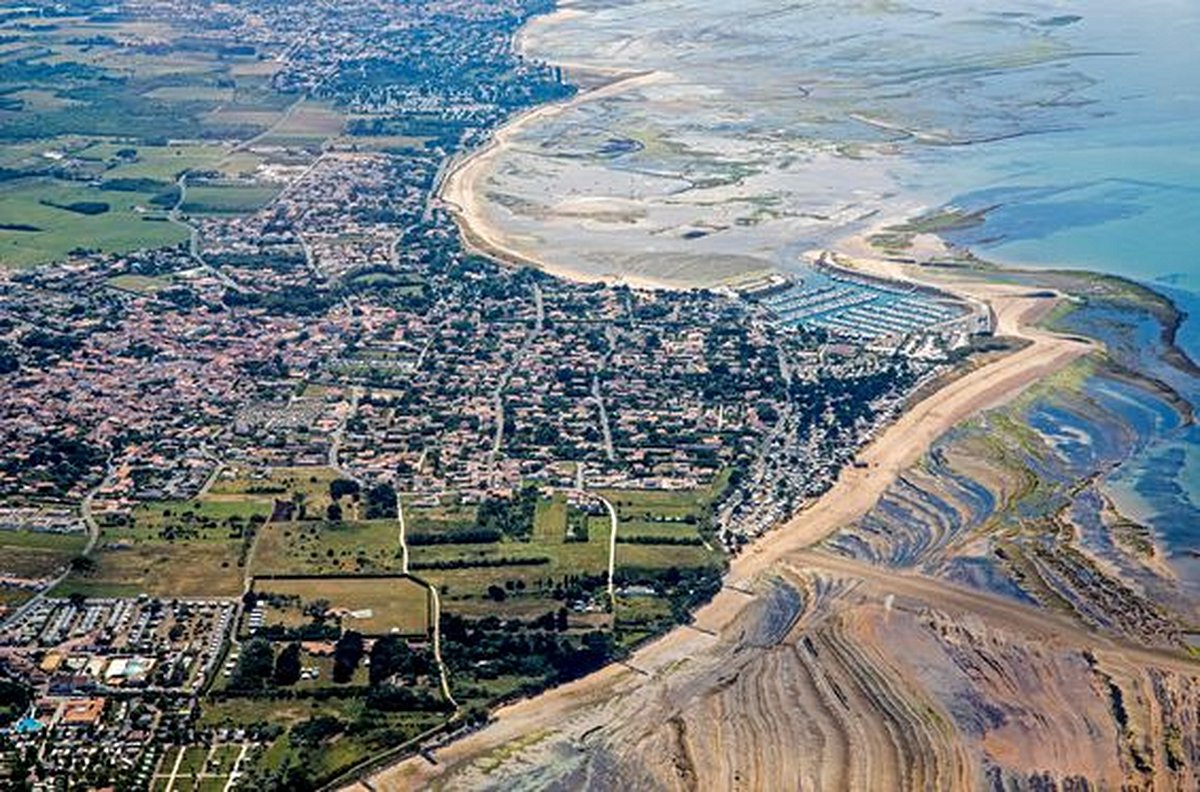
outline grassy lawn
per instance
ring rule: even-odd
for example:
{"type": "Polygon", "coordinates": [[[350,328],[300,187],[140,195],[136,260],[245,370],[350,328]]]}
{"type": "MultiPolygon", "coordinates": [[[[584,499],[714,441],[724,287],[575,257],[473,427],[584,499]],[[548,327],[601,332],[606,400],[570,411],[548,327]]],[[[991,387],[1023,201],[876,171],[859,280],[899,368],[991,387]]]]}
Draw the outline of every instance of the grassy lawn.
{"type": "Polygon", "coordinates": [[[90,185],[72,184],[51,179],[34,178],[14,180],[0,186],[0,215],[6,225],[30,229],[0,228],[0,264],[10,267],[25,267],[66,257],[70,251],[82,246],[107,252],[119,252],[146,247],[171,246],[186,239],[186,233],[176,226],[165,221],[159,211],[138,211],[134,207],[147,207],[156,193],[106,191],[90,185]],[[103,213],[90,215],[59,207],[80,203],[108,204],[109,209],[103,213]]]}
{"type": "Polygon", "coordinates": [[[188,186],[185,201],[181,207],[182,211],[189,214],[238,214],[256,211],[266,205],[278,194],[280,187],[276,185],[264,185],[241,182],[209,182],[202,184],[188,186]]]}
{"type": "Polygon", "coordinates": [[[262,161],[258,155],[245,151],[231,153],[231,146],[224,143],[173,143],[166,145],[150,145],[118,140],[100,140],[72,154],[80,159],[95,162],[103,168],[102,176],[105,180],[126,179],[148,179],[164,183],[174,182],[184,171],[218,171],[229,177],[252,173],[262,161]],[[117,155],[130,150],[136,153],[131,157],[117,155]]]}
{"type": "MultiPolygon", "coordinates": [[[[237,500],[250,496],[257,498],[286,500],[290,499],[303,503],[308,514],[314,516],[323,515],[331,500],[329,492],[329,482],[342,477],[336,470],[326,467],[279,467],[260,472],[244,468],[232,468],[223,472],[213,484],[206,499],[213,501],[228,499],[237,500]]],[[[343,497],[342,505],[350,519],[354,517],[354,503],[343,497]]]]}
{"type": "Polygon", "coordinates": [[[101,547],[92,557],[96,564],[95,572],[82,576],[72,576],[54,591],[58,597],[77,592],[92,596],[133,596],[143,593],[164,597],[235,597],[241,594],[243,586],[243,569],[237,565],[241,552],[241,540],[145,541],[108,545],[102,541],[101,547]]]}
{"type": "Polygon", "coordinates": [[[360,700],[331,698],[322,700],[310,699],[277,700],[259,699],[235,699],[207,702],[202,706],[201,726],[226,727],[278,726],[286,730],[260,753],[254,755],[258,767],[274,770],[288,764],[303,764],[308,767],[310,776],[319,781],[327,780],[346,767],[405,741],[443,722],[446,717],[437,713],[385,713],[369,711],[360,700]],[[348,730],[316,747],[293,744],[287,730],[299,723],[321,716],[336,718],[347,726],[358,724],[352,735],[348,730]]]}
{"type": "Polygon", "coordinates": [[[253,571],[257,576],[286,574],[300,575],[401,572],[397,524],[395,520],[366,521],[291,523],[271,523],[262,528],[253,560],[253,571]]]}
{"type": "Polygon", "coordinates": [[[111,287],[123,291],[144,295],[153,294],[170,286],[172,282],[172,278],[161,276],[148,276],[129,274],[125,274],[109,279],[107,283],[111,287]]]}
{"type": "Polygon", "coordinates": [[[130,519],[125,526],[105,526],[104,539],[132,539],[136,541],[150,541],[174,538],[217,540],[238,539],[252,517],[268,518],[272,510],[272,500],[265,496],[248,496],[236,500],[217,497],[185,501],[153,501],[140,504],[131,511],[130,519]]]}
{"type": "Polygon", "coordinates": [[[568,505],[565,495],[557,494],[550,498],[544,498],[539,501],[535,510],[533,534],[533,541],[537,543],[561,543],[566,535],[567,525],[568,505]]]}
{"type": "Polygon", "coordinates": [[[86,543],[86,536],[82,534],[59,534],[20,530],[0,531],[0,572],[17,576],[34,578],[47,577],[56,573],[73,557],[81,552],[86,543]]]}
{"type": "Polygon", "coordinates": [[[395,630],[404,635],[423,636],[427,634],[429,618],[428,590],[423,586],[407,577],[355,579],[331,578],[279,579],[260,578],[255,580],[254,588],[258,593],[298,597],[300,604],[290,604],[284,608],[267,606],[267,623],[286,623],[300,612],[304,605],[319,600],[327,600],[332,610],[359,611],[359,615],[343,614],[341,620],[343,628],[356,630],[367,635],[385,635],[395,630]]]}
{"type": "Polygon", "coordinates": [[[95,596],[134,595],[144,593],[162,596],[205,596],[236,597],[242,592],[244,569],[240,564],[255,522],[263,520],[272,513],[270,497],[243,497],[239,499],[205,499],[185,501],[146,502],[133,508],[126,519],[118,522],[101,519],[101,539],[92,557],[96,568],[88,574],[73,576],[55,591],[60,594],[79,592],[95,596]]]}

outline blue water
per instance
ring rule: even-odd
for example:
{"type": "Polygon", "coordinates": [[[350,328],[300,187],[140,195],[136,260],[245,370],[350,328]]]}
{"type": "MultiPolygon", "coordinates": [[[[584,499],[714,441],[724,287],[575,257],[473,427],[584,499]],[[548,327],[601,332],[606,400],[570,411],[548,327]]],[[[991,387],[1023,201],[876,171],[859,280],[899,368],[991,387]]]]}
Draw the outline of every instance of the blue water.
{"type": "MultiPolygon", "coordinates": [[[[1200,0],[911,0],[901,3],[872,0],[687,0],[575,0],[586,13],[541,30],[533,53],[561,62],[660,73],[666,80],[627,97],[592,103],[547,121],[548,130],[531,138],[504,189],[541,206],[582,195],[633,202],[647,214],[636,223],[531,222],[515,228],[545,244],[548,257],[582,249],[609,271],[628,260],[652,273],[654,262],[631,257],[622,246],[703,260],[750,253],[784,269],[797,266],[798,255],[921,207],[988,209],[984,224],[949,235],[992,260],[1108,272],[1136,279],[1168,295],[1189,315],[1177,340],[1193,358],[1200,361],[1200,0]],[[625,138],[645,142],[635,152],[590,160],[579,153],[625,138]],[[723,229],[698,239],[679,237],[681,227],[723,229]],[[704,187],[710,176],[733,178],[738,187],[704,187]]],[[[1200,429],[1178,425],[1132,401],[1123,410],[1138,435],[1161,424],[1109,482],[1122,510],[1153,527],[1190,581],[1200,579],[1200,485],[1200,429]]],[[[1167,382],[1193,404],[1200,404],[1200,381],[1155,361],[1159,329],[1147,321],[1108,341],[1112,354],[1167,382]]],[[[1064,447],[1084,463],[1095,452],[1063,436],[1064,447]]],[[[1046,415],[1042,424],[1072,426],[1065,415],[1046,415]]],[[[1128,397],[1117,387],[1104,398],[1128,397]]]]}
{"type": "MultiPolygon", "coordinates": [[[[910,181],[910,187],[938,197],[944,205],[973,210],[990,208],[983,225],[953,234],[952,239],[993,260],[1103,271],[1133,278],[1169,296],[1187,316],[1176,341],[1195,360],[1200,360],[1200,45],[1200,3],[1159,0],[1134,4],[1102,1],[1062,4],[1081,18],[1055,30],[1052,36],[1078,53],[1060,66],[1091,84],[1071,95],[1075,106],[1025,116],[1022,136],[970,146],[917,152],[923,166],[910,181]]],[[[1124,513],[1154,528],[1182,582],[1195,586],[1200,579],[1200,430],[1196,426],[1158,426],[1151,440],[1110,476],[1103,487],[1124,513]]],[[[1158,340],[1141,333],[1124,340],[1108,339],[1117,357],[1150,356],[1158,340]]],[[[1150,370],[1195,404],[1200,404],[1200,382],[1177,371],[1150,370]]],[[[1135,424],[1141,417],[1133,407],[1122,411],[1135,424]]]]}
{"type": "MultiPolygon", "coordinates": [[[[1152,0],[1135,4],[1096,0],[1058,4],[1079,19],[1054,30],[1051,37],[1075,54],[1057,66],[1061,71],[1083,76],[1091,85],[1071,92],[1068,102],[1050,112],[1017,107],[1025,131],[1037,133],[1006,140],[922,155],[927,167],[914,186],[949,196],[947,203],[973,209],[996,206],[983,225],[957,237],[990,257],[1003,261],[1060,265],[1115,273],[1200,295],[1200,45],[1200,4],[1191,0],[1152,0]]],[[[1189,341],[1195,342],[1196,329],[1190,328],[1189,341]]]]}

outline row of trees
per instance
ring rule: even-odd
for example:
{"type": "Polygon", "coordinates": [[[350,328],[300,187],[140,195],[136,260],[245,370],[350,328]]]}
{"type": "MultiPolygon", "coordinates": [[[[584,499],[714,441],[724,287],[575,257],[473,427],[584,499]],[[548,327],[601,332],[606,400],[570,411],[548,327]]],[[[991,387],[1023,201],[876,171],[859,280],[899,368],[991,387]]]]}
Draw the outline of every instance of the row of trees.
{"type": "MultiPolygon", "coordinates": [[[[295,641],[285,644],[277,654],[271,643],[263,638],[254,638],[244,644],[230,681],[230,689],[241,692],[259,692],[275,687],[289,687],[300,680],[303,668],[301,643],[295,641]]],[[[412,686],[431,672],[432,664],[427,652],[413,650],[401,637],[390,635],[375,640],[369,655],[368,678],[371,687],[390,685],[396,680],[412,686]]],[[[332,680],[335,684],[349,685],[367,653],[364,637],[356,631],[346,630],[334,644],[332,680]]]]}

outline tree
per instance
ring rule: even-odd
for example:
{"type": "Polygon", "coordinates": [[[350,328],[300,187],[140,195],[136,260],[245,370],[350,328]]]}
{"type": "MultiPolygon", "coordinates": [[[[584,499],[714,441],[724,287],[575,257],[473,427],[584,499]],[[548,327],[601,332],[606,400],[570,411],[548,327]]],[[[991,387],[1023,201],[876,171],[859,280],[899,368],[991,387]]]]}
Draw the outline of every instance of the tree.
{"type": "Polygon", "coordinates": [[[343,516],[343,511],[340,505],[335,501],[331,501],[327,507],[326,512],[326,519],[331,522],[338,522],[342,520],[343,516]]]}
{"type": "Polygon", "coordinates": [[[275,661],[274,670],[274,684],[279,685],[292,685],[299,680],[301,673],[301,656],[299,643],[294,642],[289,644],[280,652],[275,661]]]}
{"type": "Polygon", "coordinates": [[[351,630],[345,632],[335,644],[332,677],[334,682],[342,684],[350,682],[358,665],[364,655],[364,644],[362,634],[351,630]]]}
{"type": "Polygon", "coordinates": [[[366,519],[379,519],[394,518],[396,514],[396,491],[388,484],[384,483],[371,488],[366,495],[366,519]]]}
{"type": "Polygon", "coordinates": [[[269,641],[256,637],[243,645],[241,654],[231,677],[230,687],[241,690],[260,690],[266,687],[272,678],[274,666],[274,654],[269,641]]]}
{"type": "Polygon", "coordinates": [[[394,635],[388,635],[376,641],[372,649],[370,656],[369,679],[372,686],[382,684],[397,674],[407,672],[412,668],[412,652],[405,641],[394,635]]]}
{"type": "Polygon", "coordinates": [[[353,496],[358,494],[360,490],[360,484],[350,479],[340,478],[330,481],[329,486],[330,495],[332,499],[337,500],[344,496],[353,496]]]}

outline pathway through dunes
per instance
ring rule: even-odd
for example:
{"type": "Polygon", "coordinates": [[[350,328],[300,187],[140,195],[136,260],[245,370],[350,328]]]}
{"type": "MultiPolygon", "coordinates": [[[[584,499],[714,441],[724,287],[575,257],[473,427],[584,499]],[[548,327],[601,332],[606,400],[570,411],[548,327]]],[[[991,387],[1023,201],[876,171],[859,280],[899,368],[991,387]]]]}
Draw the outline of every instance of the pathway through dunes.
{"type": "Polygon", "coordinates": [[[1029,342],[1018,351],[976,368],[918,403],[860,456],[866,467],[848,468],[830,493],[734,561],[728,584],[696,620],[636,652],[627,663],[503,709],[489,727],[437,750],[437,765],[416,757],[369,780],[373,789],[398,790],[430,785],[448,789],[973,789],[1196,788],[1199,761],[1200,665],[1173,651],[1147,649],[1132,640],[1093,632],[1067,615],[979,591],[963,589],[933,576],[850,560],[811,548],[870,512],[944,433],[967,418],[1011,400],[1034,382],[1069,365],[1094,346],[1030,327],[1055,301],[1014,286],[958,284],[965,293],[993,304],[1002,331],[1029,342]]]}

